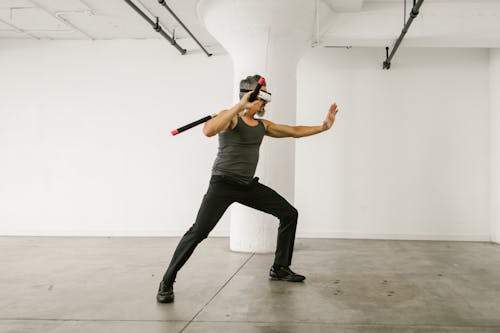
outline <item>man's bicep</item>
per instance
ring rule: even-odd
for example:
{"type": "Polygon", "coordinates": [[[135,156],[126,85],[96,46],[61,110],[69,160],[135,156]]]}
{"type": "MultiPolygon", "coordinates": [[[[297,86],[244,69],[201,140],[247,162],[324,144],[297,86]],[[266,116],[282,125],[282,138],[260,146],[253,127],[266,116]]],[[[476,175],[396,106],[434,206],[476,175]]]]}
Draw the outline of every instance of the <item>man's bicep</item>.
{"type": "Polygon", "coordinates": [[[234,116],[229,123],[220,131],[223,132],[224,132],[232,130],[236,127],[237,123],[237,116],[234,116]]]}

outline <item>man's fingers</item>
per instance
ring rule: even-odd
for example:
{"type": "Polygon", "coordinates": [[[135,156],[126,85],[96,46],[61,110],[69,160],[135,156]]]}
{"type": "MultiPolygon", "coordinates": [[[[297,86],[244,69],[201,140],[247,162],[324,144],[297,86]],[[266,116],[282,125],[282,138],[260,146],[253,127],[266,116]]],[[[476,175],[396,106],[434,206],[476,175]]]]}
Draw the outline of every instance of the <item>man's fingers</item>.
{"type": "Polygon", "coordinates": [[[338,107],[336,103],[333,103],[330,107],[330,111],[335,112],[335,113],[338,112],[338,107]]]}

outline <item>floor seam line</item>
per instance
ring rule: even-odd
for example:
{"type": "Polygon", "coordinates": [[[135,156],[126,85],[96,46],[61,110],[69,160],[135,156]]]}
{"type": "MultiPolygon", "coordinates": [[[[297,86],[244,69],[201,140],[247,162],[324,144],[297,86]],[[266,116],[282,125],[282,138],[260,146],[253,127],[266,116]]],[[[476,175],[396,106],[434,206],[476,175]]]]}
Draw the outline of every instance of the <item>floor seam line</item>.
{"type": "MultiPolygon", "coordinates": [[[[329,325],[345,327],[395,327],[428,328],[500,328],[500,325],[465,324],[461,325],[433,324],[416,324],[418,323],[408,324],[380,323],[347,323],[339,322],[317,321],[258,321],[246,320],[232,321],[210,320],[202,320],[198,323],[215,323],[236,324],[240,324],[244,323],[249,324],[275,324],[280,325],[284,324],[293,325],[329,325]]],[[[186,322],[186,320],[154,320],[146,319],[142,320],[128,319],[74,319],[24,318],[9,318],[5,317],[0,319],[0,321],[44,321],[67,322],[159,322],[164,323],[173,322],[186,322]]]]}
{"type": "Polygon", "coordinates": [[[209,323],[240,324],[246,323],[251,324],[267,324],[290,325],[327,325],[351,327],[385,327],[383,326],[392,327],[407,327],[424,328],[428,327],[457,328],[498,328],[500,325],[493,325],[485,324],[487,325],[475,324],[451,325],[443,324],[420,324],[416,323],[408,324],[400,324],[377,322],[379,323],[358,323],[340,322],[318,321],[267,321],[237,320],[233,321],[215,320],[201,320],[196,323],[209,323]]]}
{"type": "Polygon", "coordinates": [[[170,320],[150,319],[106,319],[100,318],[92,319],[70,318],[28,318],[16,317],[10,318],[6,317],[4,318],[0,318],[0,322],[3,321],[42,321],[67,322],[71,321],[78,322],[186,322],[186,320],[182,320],[174,319],[170,320]]]}
{"type": "Polygon", "coordinates": [[[203,306],[193,317],[179,332],[180,333],[184,332],[184,331],[196,318],[211,302],[227,285],[242,268],[254,257],[255,253],[252,253],[238,269],[230,277],[217,291],[203,306]]]}

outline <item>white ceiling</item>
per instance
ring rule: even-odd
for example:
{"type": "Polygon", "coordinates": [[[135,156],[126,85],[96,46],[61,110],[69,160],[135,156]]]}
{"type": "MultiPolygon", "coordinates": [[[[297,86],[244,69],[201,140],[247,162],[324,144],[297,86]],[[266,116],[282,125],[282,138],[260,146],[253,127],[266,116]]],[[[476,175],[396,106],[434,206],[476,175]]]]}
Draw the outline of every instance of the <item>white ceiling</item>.
{"type": "MultiPolygon", "coordinates": [[[[0,39],[92,39],[96,40],[109,39],[153,39],[162,37],[143,19],[122,0],[0,0],[0,39]]],[[[403,43],[407,46],[458,47],[500,47],[500,0],[425,0],[419,15],[411,27],[403,43]]],[[[403,26],[404,0],[318,0],[318,20],[314,35],[310,37],[312,45],[327,46],[390,46],[399,35],[403,26]]],[[[209,49],[218,48],[218,43],[204,28],[198,18],[196,10],[197,0],[167,0],[167,3],[200,41],[204,45],[209,49]]],[[[162,25],[170,36],[174,31],[180,46],[188,35],[165,9],[155,0],[132,0],[152,18],[159,16],[162,25]]],[[[408,13],[413,5],[413,0],[406,0],[408,13]]]]}
{"type": "MultiPolygon", "coordinates": [[[[87,39],[99,40],[114,39],[146,39],[163,38],[123,0],[0,0],[0,39],[66,39],[70,40],[87,39]]],[[[209,46],[217,43],[199,22],[196,11],[197,0],[167,1],[168,4],[184,23],[202,43],[209,46]]],[[[163,28],[171,37],[175,30],[176,39],[183,39],[189,36],[165,8],[160,5],[157,0],[132,0],[140,8],[152,19],[157,15],[163,28]]]]}
{"type": "MultiPolygon", "coordinates": [[[[403,42],[404,46],[427,47],[473,47],[496,48],[500,47],[500,0],[424,0],[418,16],[412,24],[403,42]]],[[[382,0],[365,0],[361,10],[355,12],[331,13],[322,26],[320,42],[325,45],[376,46],[386,45],[391,46],[400,33],[403,27],[403,1],[399,0],[392,1],[382,0]]],[[[409,12],[413,1],[407,1],[407,12],[409,12]]]]}

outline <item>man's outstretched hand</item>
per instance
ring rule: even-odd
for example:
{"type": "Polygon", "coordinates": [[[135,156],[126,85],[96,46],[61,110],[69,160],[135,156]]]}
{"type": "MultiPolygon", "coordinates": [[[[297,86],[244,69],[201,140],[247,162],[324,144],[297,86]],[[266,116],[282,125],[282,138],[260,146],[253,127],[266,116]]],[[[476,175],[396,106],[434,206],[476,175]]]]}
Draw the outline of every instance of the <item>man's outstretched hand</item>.
{"type": "Polygon", "coordinates": [[[325,120],[324,119],[323,126],[324,130],[329,130],[332,126],[335,120],[335,117],[338,111],[338,108],[336,103],[333,103],[330,107],[325,120]]]}

